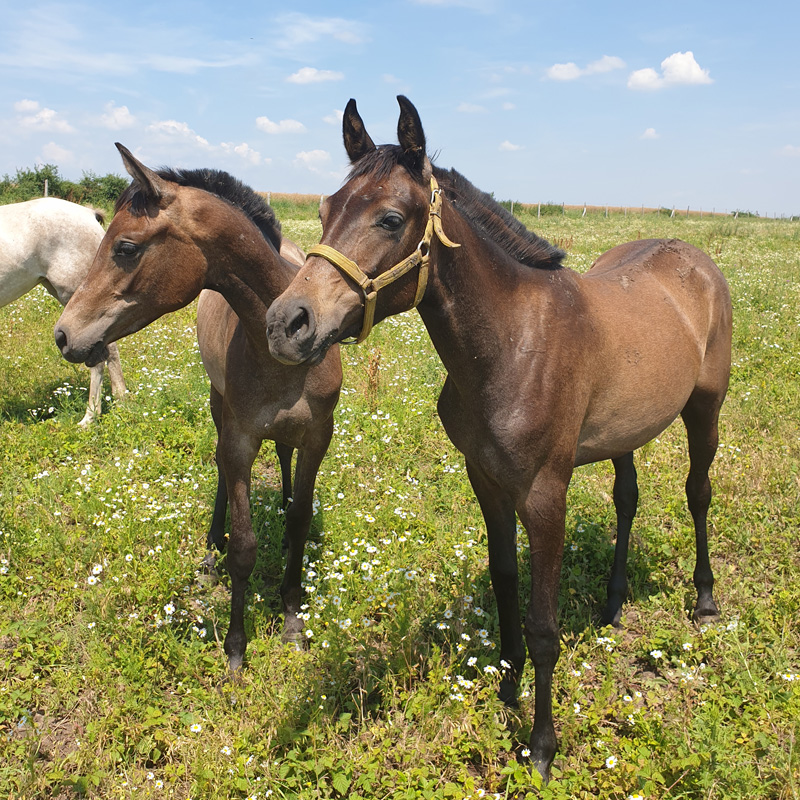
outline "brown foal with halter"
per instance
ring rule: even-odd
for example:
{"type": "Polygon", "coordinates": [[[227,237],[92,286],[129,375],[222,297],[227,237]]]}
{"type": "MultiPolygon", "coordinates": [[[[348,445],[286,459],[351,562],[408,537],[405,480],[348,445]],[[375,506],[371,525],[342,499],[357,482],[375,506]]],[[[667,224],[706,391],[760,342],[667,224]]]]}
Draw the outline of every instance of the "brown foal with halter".
{"type": "Polygon", "coordinates": [[[69,361],[96,363],[110,343],[139,330],[166,313],[182,308],[199,295],[197,314],[198,338],[203,362],[211,381],[211,411],[218,434],[217,455],[219,478],[206,561],[213,564],[212,545],[223,550],[225,514],[230,500],[231,528],[226,565],[232,586],[231,619],[224,645],[232,671],[241,668],[247,642],[244,627],[245,590],[256,559],[257,545],[252,525],[249,496],[252,466],[264,439],[275,440],[281,466],[284,504],[292,497],[285,516],[288,552],[281,592],[285,616],[283,639],[302,640],[301,579],[303,551],[312,516],[313,493],[318,470],[333,433],[333,415],[342,379],[338,348],[331,349],[315,366],[287,367],[270,356],[263,325],[266,311],[272,299],[288,286],[305,256],[295,244],[281,238],[280,226],[267,202],[226,173],[206,170],[183,172],[149,169],[118,144],[125,167],[135,180],[118,201],[116,212],[85,280],[65,308],[55,328],[56,343],[69,361]],[[298,452],[293,486],[290,480],[293,450],[298,452]]]}
{"type": "Polygon", "coordinates": [[[658,435],[680,414],[688,434],[690,466],[685,489],[696,532],[696,620],[717,618],[707,543],[706,518],[711,496],[708,473],[718,445],[718,418],[729,381],[731,341],[731,302],[726,281],[714,262],[700,250],[678,240],[635,241],[609,250],[582,276],[562,266],[563,253],[532,233],[458,173],[434,167],[426,156],[424,132],[415,107],[400,96],[399,145],[374,146],[351,99],[343,116],[344,143],[353,168],[346,184],[322,206],[323,237],[286,291],[271,305],[267,317],[271,353],[285,364],[315,364],[331,345],[348,337],[363,339],[372,325],[415,304],[448,373],[437,407],[446,432],[462,453],[487,526],[490,570],[500,619],[501,658],[511,665],[500,687],[503,699],[512,703],[528,649],[535,671],[535,715],[530,741],[531,760],[546,780],[557,744],[552,715],[552,676],[559,653],[557,598],[564,540],[567,490],[574,467],[608,458],[614,463],[618,540],[604,621],[617,623],[626,591],[625,564],[628,536],[639,498],[632,452],[658,435]],[[531,592],[522,636],[519,615],[515,515],[519,516],[530,540],[531,592]]]}

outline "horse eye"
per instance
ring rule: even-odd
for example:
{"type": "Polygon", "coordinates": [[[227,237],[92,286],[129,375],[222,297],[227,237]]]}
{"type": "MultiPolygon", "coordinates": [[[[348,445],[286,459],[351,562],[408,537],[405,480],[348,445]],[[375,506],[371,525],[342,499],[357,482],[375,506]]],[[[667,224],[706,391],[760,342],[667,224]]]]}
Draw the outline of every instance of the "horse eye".
{"type": "Polygon", "coordinates": [[[379,224],[382,227],[390,231],[396,231],[402,226],[404,221],[402,216],[395,212],[388,212],[381,220],[379,224]]]}
{"type": "Polygon", "coordinates": [[[134,256],[138,253],[138,249],[137,245],[129,241],[122,241],[117,245],[116,254],[125,257],[130,257],[134,256]]]}

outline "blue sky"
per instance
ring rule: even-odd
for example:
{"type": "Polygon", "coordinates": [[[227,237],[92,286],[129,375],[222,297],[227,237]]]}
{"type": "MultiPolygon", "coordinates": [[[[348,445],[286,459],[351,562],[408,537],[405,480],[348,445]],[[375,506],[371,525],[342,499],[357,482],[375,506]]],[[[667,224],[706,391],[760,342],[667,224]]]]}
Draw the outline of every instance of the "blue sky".
{"type": "Polygon", "coordinates": [[[66,178],[79,179],[84,171],[123,173],[113,142],[121,141],[151,166],[226,168],[257,190],[329,194],[338,188],[348,168],[341,141],[341,110],[354,97],[376,143],[396,142],[397,94],[406,94],[419,110],[436,164],[457,169],[481,189],[509,200],[757,211],[763,215],[800,214],[800,3],[776,0],[761,7],[750,2],[534,2],[503,0],[396,0],[392,2],[185,2],[139,0],[133,3],[0,0],[0,176],[39,163],[55,163],[66,178]]]}

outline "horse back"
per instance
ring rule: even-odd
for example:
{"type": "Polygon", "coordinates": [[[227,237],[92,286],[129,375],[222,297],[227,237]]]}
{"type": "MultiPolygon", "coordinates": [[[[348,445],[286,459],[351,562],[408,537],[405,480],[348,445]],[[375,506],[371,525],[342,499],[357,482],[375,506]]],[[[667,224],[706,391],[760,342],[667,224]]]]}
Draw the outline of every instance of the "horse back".
{"type": "Polygon", "coordinates": [[[104,234],[94,211],[71,202],[55,198],[39,198],[31,201],[0,206],[0,305],[10,302],[28,291],[40,282],[64,305],[87,274],[104,234]]]}

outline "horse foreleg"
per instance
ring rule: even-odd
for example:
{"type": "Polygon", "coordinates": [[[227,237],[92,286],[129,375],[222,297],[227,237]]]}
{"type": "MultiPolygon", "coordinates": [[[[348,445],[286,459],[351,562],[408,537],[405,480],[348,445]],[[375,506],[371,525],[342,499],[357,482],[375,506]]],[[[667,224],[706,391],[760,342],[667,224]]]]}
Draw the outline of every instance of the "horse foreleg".
{"type": "Polygon", "coordinates": [[[118,348],[116,343],[113,343],[108,346],[108,357],[106,361],[111,385],[112,396],[117,400],[121,400],[125,397],[127,390],[122,370],[118,348]]]}
{"type": "Polygon", "coordinates": [[[685,487],[689,509],[694,523],[696,543],[696,563],[693,579],[697,592],[697,599],[692,618],[697,622],[713,621],[719,618],[719,611],[713,596],[714,579],[708,551],[707,516],[712,494],[709,471],[718,447],[718,419],[722,398],[695,390],[681,413],[687,432],[690,462],[690,468],[685,487]]]}
{"type": "Polygon", "coordinates": [[[260,446],[259,440],[236,429],[234,425],[225,423],[223,427],[217,449],[218,464],[222,469],[227,488],[231,514],[231,532],[227,549],[228,553],[226,565],[231,581],[231,612],[229,629],[224,642],[224,649],[229,658],[230,671],[235,672],[242,666],[247,643],[244,621],[245,591],[256,560],[257,544],[253,529],[250,508],[250,492],[251,470],[260,446]]]}
{"type": "MultiPolygon", "coordinates": [[[[284,444],[276,442],[276,450],[279,461],[281,476],[282,502],[282,509],[287,510],[292,500],[292,474],[291,467],[294,448],[284,444]]],[[[282,541],[282,551],[286,551],[288,547],[288,537],[285,529],[282,541]]]]}
{"type": "Polygon", "coordinates": [[[526,652],[521,628],[518,592],[518,572],[516,542],[516,516],[512,499],[481,470],[467,460],[467,472],[485,521],[487,532],[490,574],[497,604],[501,639],[500,652],[501,661],[509,665],[503,672],[499,690],[499,697],[506,705],[515,705],[519,678],[524,667],[526,652]]]}
{"type": "Polygon", "coordinates": [[[544,475],[540,472],[534,481],[524,502],[517,510],[528,533],[530,543],[531,593],[525,624],[525,634],[529,654],[535,670],[534,722],[530,738],[530,759],[545,781],[549,780],[550,765],[558,748],[552,713],[552,685],[554,669],[560,654],[559,631],[557,616],[558,591],[564,544],[566,509],[566,494],[570,476],[554,474],[544,475]]]}
{"type": "Polygon", "coordinates": [[[301,580],[304,549],[313,514],[313,497],[316,479],[320,465],[328,447],[333,430],[333,421],[331,417],[326,423],[325,429],[315,437],[306,437],[312,441],[298,451],[292,501],[285,515],[286,527],[285,537],[288,544],[284,576],[280,590],[284,614],[284,631],[282,637],[284,642],[304,642],[304,623],[300,618],[302,597],[301,580]]]}
{"type": "Polygon", "coordinates": [[[619,626],[622,606],[626,598],[628,589],[626,572],[630,533],[638,502],[638,490],[636,470],[634,464],[633,451],[613,460],[615,472],[613,495],[617,518],[617,532],[614,558],[607,591],[607,603],[601,618],[601,624],[619,626]]]}
{"type": "Polygon", "coordinates": [[[281,476],[282,502],[282,508],[287,509],[292,499],[292,475],[291,466],[294,449],[287,445],[276,442],[276,451],[279,461],[281,476]]]}
{"type": "Polygon", "coordinates": [[[104,363],[102,361],[90,368],[90,383],[88,404],[83,418],[79,423],[80,427],[85,428],[94,422],[96,418],[100,415],[102,407],[102,400],[101,396],[102,392],[104,368],[104,363]]]}

